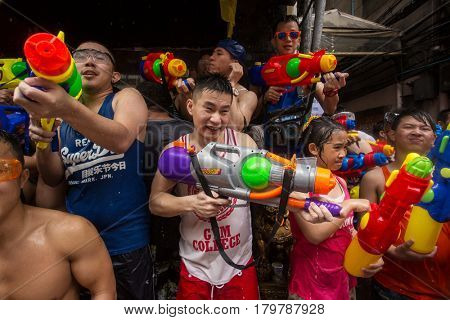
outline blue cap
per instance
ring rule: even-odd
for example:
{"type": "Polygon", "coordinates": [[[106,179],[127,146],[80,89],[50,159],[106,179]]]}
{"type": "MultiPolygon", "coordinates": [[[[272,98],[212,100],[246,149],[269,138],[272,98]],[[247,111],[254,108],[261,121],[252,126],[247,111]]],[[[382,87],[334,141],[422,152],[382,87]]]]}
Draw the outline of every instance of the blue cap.
{"type": "Polygon", "coordinates": [[[231,39],[225,39],[218,42],[217,47],[223,48],[228,51],[233,58],[237,60],[241,63],[243,64],[246,56],[246,52],[243,46],[236,41],[231,39]]]}

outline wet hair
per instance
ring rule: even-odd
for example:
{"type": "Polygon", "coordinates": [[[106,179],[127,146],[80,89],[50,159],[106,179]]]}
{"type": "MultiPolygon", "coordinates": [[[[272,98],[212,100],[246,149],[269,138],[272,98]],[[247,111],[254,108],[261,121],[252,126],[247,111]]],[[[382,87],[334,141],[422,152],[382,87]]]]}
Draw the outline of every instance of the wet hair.
{"type": "Polygon", "coordinates": [[[172,105],[172,99],[168,90],[165,86],[154,82],[146,81],[139,84],[136,89],[140,92],[144,98],[146,102],[148,109],[158,111],[164,111],[172,105]]]}
{"type": "Polygon", "coordinates": [[[274,34],[277,32],[279,24],[285,24],[291,22],[295,22],[300,30],[300,26],[298,20],[298,18],[294,15],[287,15],[278,19],[273,26],[272,31],[273,31],[272,34],[274,34]]]}
{"type": "Polygon", "coordinates": [[[224,93],[233,97],[233,92],[231,84],[229,80],[224,76],[220,74],[214,73],[202,78],[198,80],[195,87],[193,91],[193,98],[194,100],[198,99],[199,95],[205,91],[224,93]]]}
{"type": "Polygon", "coordinates": [[[412,117],[418,121],[423,123],[423,124],[431,126],[432,130],[436,133],[436,125],[432,118],[430,114],[424,111],[417,109],[408,109],[403,111],[393,120],[391,128],[392,130],[396,130],[402,119],[409,116],[412,117]]]}
{"type": "Polygon", "coordinates": [[[4,130],[0,130],[0,143],[2,143],[7,144],[10,148],[11,153],[13,154],[14,158],[20,161],[22,165],[23,168],[24,164],[24,155],[22,147],[19,141],[15,135],[8,133],[4,130]]]}
{"type": "Polygon", "coordinates": [[[379,133],[384,130],[384,120],[381,120],[377,122],[373,125],[372,132],[373,136],[377,139],[381,138],[380,134],[379,133]]]}
{"type": "MultiPolygon", "coordinates": [[[[444,125],[447,121],[448,117],[450,114],[450,108],[448,109],[443,110],[438,114],[437,118],[437,121],[442,122],[444,125]]],[[[447,128],[443,128],[444,130],[447,128]]]]}
{"type": "Polygon", "coordinates": [[[325,144],[331,139],[333,134],[337,131],[346,131],[345,127],[338,123],[327,117],[318,117],[320,118],[313,119],[305,129],[302,135],[301,141],[303,141],[302,148],[302,155],[307,156],[313,156],[309,150],[309,144],[314,143],[317,147],[319,151],[319,157],[321,157],[325,144]]]}

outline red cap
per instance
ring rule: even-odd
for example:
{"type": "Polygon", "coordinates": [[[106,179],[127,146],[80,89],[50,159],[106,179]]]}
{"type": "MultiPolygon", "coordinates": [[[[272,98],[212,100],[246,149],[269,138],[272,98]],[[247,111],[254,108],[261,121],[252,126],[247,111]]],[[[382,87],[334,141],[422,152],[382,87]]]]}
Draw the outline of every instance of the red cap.
{"type": "Polygon", "coordinates": [[[42,74],[50,76],[57,76],[67,71],[71,64],[71,55],[65,43],[55,36],[48,33],[38,33],[29,37],[24,44],[24,53],[27,61],[30,65],[31,68],[42,74]]]}

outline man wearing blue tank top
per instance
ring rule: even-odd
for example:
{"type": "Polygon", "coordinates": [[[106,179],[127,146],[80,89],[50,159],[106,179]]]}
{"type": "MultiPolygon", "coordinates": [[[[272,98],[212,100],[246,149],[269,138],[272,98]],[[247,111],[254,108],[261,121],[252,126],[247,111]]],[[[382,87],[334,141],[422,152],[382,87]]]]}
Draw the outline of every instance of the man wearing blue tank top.
{"type": "Polygon", "coordinates": [[[67,211],[86,217],[95,225],[103,239],[111,256],[116,278],[118,299],[153,299],[152,261],[148,247],[149,239],[150,216],[148,210],[146,188],[141,174],[143,161],[142,152],[146,129],[147,111],[145,101],[135,89],[127,88],[115,93],[112,85],[120,80],[120,74],[115,69],[115,61],[110,51],[101,44],[94,42],[85,42],[74,51],[73,56],[78,70],[82,77],[83,93],[79,101],[72,98],[60,86],[41,78],[29,78],[22,82],[16,90],[14,99],[16,103],[25,107],[33,119],[48,118],[62,118],[62,123],[57,133],[44,131],[35,119],[30,127],[30,137],[35,141],[51,142],[58,133],[60,146],[59,152],[52,152],[50,148],[36,151],[39,170],[45,182],[50,185],[56,185],[65,178],[69,187],[66,198],[67,211]]]}

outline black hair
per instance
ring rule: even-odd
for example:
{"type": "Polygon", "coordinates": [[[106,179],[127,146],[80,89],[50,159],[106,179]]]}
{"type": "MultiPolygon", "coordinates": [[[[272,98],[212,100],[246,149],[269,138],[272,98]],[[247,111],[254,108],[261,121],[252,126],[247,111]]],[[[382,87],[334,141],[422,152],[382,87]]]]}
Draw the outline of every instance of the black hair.
{"type": "Polygon", "coordinates": [[[172,104],[172,97],[171,97],[168,89],[164,85],[160,84],[150,81],[146,81],[139,84],[136,88],[142,95],[146,102],[148,109],[166,111],[172,104]]]}
{"type": "Polygon", "coordinates": [[[414,109],[407,109],[403,111],[393,120],[391,128],[392,130],[396,130],[402,119],[409,116],[427,125],[431,126],[432,130],[436,133],[436,125],[432,118],[430,114],[424,111],[418,109],[412,108],[414,109]]]}
{"type": "MultiPolygon", "coordinates": [[[[445,124],[447,122],[448,116],[450,113],[450,108],[440,111],[437,117],[437,121],[441,122],[445,124]]],[[[447,128],[443,128],[444,130],[447,128]]]]}
{"type": "Polygon", "coordinates": [[[381,137],[379,133],[384,130],[384,120],[380,120],[374,124],[372,128],[372,132],[373,136],[377,139],[381,138],[381,137]]]}
{"type": "Polygon", "coordinates": [[[304,131],[302,135],[301,141],[303,141],[302,148],[302,154],[305,156],[313,156],[309,150],[309,144],[314,143],[317,147],[319,151],[319,157],[321,157],[321,154],[324,148],[324,144],[328,142],[331,138],[334,132],[339,131],[345,131],[346,133],[346,128],[340,124],[334,121],[328,117],[319,117],[311,121],[304,131]]]}
{"type": "Polygon", "coordinates": [[[294,15],[287,15],[278,19],[274,24],[272,30],[273,31],[272,34],[275,34],[277,31],[278,25],[282,23],[285,24],[291,22],[296,22],[296,23],[300,31],[300,26],[299,24],[298,17],[294,15]]]}
{"type": "Polygon", "coordinates": [[[224,76],[218,73],[214,73],[209,75],[205,77],[200,78],[197,82],[195,87],[193,91],[193,97],[194,101],[199,95],[201,93],[205,91],[214,91],[227,94],[233,97],[233,90],[230,81],[224,76]]]}
{"type": "Polygon", "coordinates": [[[0,143],[4,143],[10,146],[11,151],[14,157],[21,162],[22,166],[23,168],[24,166],[24,156],[23,149],[17,137],[13,134],[8,133],[4,130],[0,130],[0,143]]]}

